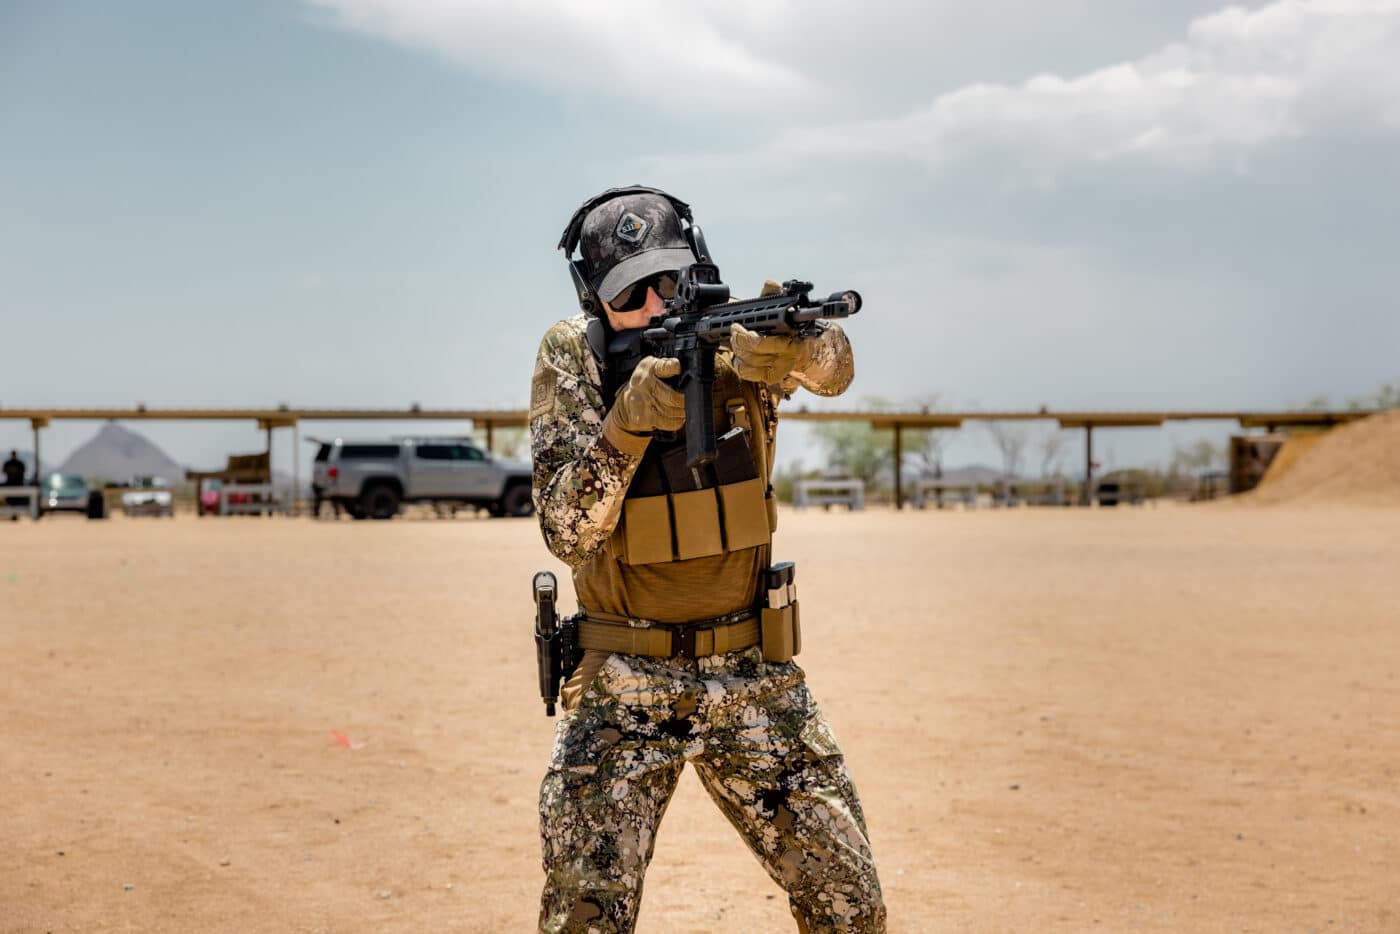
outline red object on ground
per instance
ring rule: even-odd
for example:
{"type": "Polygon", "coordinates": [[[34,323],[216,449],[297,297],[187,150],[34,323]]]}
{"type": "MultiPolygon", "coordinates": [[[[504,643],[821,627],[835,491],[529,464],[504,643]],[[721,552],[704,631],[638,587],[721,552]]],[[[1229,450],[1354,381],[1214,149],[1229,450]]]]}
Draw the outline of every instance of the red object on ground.
{"type": "Polygon", "coordinates": [[[349,749],[352,748],[351,741],[342,732],[335,730],[330,731],[333,740],[345,748],[349,749]]]}

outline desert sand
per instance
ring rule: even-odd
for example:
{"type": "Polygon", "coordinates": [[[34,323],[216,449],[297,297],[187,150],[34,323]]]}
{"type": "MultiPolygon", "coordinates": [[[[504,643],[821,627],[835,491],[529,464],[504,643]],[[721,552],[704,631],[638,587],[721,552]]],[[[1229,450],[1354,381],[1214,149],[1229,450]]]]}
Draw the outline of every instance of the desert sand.
{"type": "Polygon", "coordinates": [[[1400,507],[1400,409],[1392,409],[1318,434],[1304,433],[1288,440],[1270,465],[1258,488],[1247,495],[1243,501],[1251,504],[1331,507],[1336,505],[1400,507]]]}
{"type": "MultiPolygon", "coordinates": [[[[797,561],[804,612],[803,667],[841,742],[864,801],[894,931],[1400,931],[1400,509],[1308,508],[1154,507],[1111,509],[783,514],[775,553],[797,561]]],[[[354,521],[179,519],[0,523],[0,783],[4,800],[0,862],[0,930],[188,932],[531,931],[540,882],[535,796],[554,730],[536,693],[528,582],[535,569],[554,568],[532,520],[354,521]]],[[[643,932],[792,931],[783,898],[687,773],[661,830],[639,928],[643,932]]]]}

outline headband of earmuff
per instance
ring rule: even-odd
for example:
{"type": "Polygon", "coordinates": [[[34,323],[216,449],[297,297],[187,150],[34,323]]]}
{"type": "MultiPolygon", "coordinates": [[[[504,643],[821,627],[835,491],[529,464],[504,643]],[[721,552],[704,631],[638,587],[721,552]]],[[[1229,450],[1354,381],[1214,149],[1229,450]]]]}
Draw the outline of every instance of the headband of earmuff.
{"type": "Polygon", "coordinates": [[[564,251],[567,258],[571,259],[580,242],[584,220],[589,213],[599,206],[618,197],[637,194],[650,194],[665,198],[676,211],[679,217],[688,225],[693,223],[692,213],[689,204],[662,190],[645,186],[635,185],[609,189],[585,201],[571,218],[562,235],[557,248],[564,251]]]}

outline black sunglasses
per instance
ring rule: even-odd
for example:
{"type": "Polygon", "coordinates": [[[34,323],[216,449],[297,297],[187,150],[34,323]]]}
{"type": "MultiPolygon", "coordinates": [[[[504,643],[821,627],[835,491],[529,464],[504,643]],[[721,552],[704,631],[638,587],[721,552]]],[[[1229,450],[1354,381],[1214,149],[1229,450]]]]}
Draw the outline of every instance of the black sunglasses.
{"type": "Polygon", "coordinates": [[[655,290],[664,301],[674,297],[677,283],[676,273],[671,272],[660,272],[638,281],[621,290],[608,304],[613,311],[626,312],[640,309],[645,305],[648,289],[655,290]]]}

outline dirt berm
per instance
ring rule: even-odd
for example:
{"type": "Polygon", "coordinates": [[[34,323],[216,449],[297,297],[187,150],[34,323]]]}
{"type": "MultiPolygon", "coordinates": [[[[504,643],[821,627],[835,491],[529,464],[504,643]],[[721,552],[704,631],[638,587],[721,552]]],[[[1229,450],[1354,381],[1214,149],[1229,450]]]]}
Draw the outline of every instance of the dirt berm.
{"type": "Polygon", "coordinates": [[[1270,467],[1259,487],[1244,498],[1246,502],[1262,505],[1287,504],[1301,506],[1347,505],[1364,507],[1383,506],[1400,506],[1400,409],[1378,414],[1337,428],[1316,439],[1305,436],[1288,442],[1270,467]],[[1289,448],[1296,445],[1304,449],[1291,457],[1289,448]]]}

